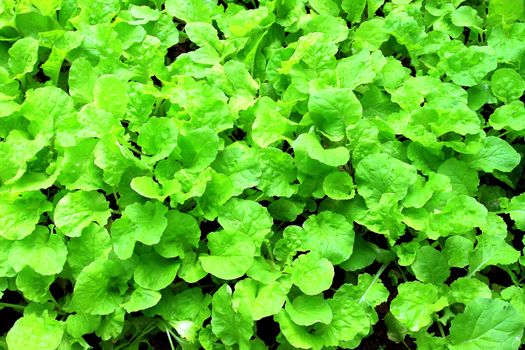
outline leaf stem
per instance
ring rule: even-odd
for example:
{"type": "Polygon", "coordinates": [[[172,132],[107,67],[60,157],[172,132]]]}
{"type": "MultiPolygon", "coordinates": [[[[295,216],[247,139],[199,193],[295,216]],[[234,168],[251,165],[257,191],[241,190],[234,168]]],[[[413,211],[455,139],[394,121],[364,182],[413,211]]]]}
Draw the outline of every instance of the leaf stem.
{"type": "Polygon", "coordinates": [[[117,195],[113,190],[112,194],[116,204],[118,205],[118,203],[119,199],[117,195]]]}
{"type": "Polygon", "coordinates": [[[270,245],[268,241],[265,241],[264,243],[267,251],[268,251],[269,256],[273,263],[275,263],[275,258],[274,258],[272,250],[270,245]]]}
{"type": "Polygon", "coordinates": [[[0,302],[0,307],[5,307],[20,310],[24,310],[25,308],[25,306],[23,305],[14,304],[10,303],[0,302]]]}
{"type": "Polygon", "coordinates": [[[444,330],[440,321],[438,319],[437,324],[438,328],[442,338],[446,338],[444,330]]]}
{"type": "Polygon", "coordinates": [[[171,350],[175,350],[174,344],[173,344],[169,330],[166,330],[166,334],[170,345],[171,350]]]}
{"type": "Polygon", "coordinates": [[[508,131],[505,131],[502,133],[497,136],[500,137],[500,138],[508,134],[510,130],[506,130],[508,131]]]}
{"type": "Polygon", "coordinates": [[[375,283],[376,283],[380,276],[385,270],[389,264],[390,263],[384,263],[379,269],[374,276],[371,282],[359,300],[359,302],[357,303],[361,304],[364,300],[367,294],[375,283]]]}
{"type": "Polygon", "coordinates": [[[139,341],[147,334],[153,330],[158,326],[156,321],[154,321],[150,323],[149,327],[147,327],[145,331],[144,331],[138,335],[136,335],[138,332],[132,337],[130,341],[120,345],[115,348],[114,350],[119,350],[129,346],[131,347],[133,345],[138,341],[139,341]]]}
{"type": "Polygon", "coordinates": [[[397,262],[395,262],[395,263],[397,267],[400,272],[404,282],[407,282],[408,281],[403,271],[397,262]]]}
{"type": "Polygon", "coordinates": [[[128,149],[135,153],[141,155],[145,155],[142,152],[137,149],[132,145],[130,144],[128,144],[126,145],[128,149]]]}

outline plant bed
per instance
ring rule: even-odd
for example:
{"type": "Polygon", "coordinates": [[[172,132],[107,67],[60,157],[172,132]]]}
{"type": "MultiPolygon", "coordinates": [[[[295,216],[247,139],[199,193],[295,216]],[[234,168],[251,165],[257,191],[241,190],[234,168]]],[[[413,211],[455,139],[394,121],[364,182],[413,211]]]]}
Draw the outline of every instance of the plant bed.
{"type": "Polygon", "coordinates": [[[0,2],[0,349],[18,350],[315,349],[513,350],[521,348],[525,323],[524,259],[525,205],[525,97],[525,8],[522,0],[277,0],[243,1],[177,0],[29,0],[0,2]]]}

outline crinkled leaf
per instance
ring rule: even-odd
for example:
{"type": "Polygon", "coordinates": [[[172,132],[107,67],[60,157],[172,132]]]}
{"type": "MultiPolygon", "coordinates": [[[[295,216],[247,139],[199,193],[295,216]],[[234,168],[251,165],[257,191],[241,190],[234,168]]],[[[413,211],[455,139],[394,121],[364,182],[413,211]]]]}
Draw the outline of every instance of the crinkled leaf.
{"type": "Polygon", "coordinates": [[[55,320],[46,314],[39,316],[32,314],[28,314],[17,320],[7,335],[6,339],[9,349],[18,350],[30,349],[41,350],[53,350],[59,348],[64,332],[64,324],[55,320]]]}
{"type": "Polygon", "coordinates": [[[406,282],[398,285],[398,295],[391,301],[391,311],[395,318],[410,330],[415,332],[431,324],[435,313],[443,309],[447,304],[446,298],[440,295],[438,288],[431,284],[425,284],[418,282],[406,282]]]}
{"type": "Polygon", "coordinates": [[[88,226],[92,221],[104,226],[110,216],[109,204],[101,193],[95,192],[78,191],[68,193],[58,201],[54,211],[54,219],[58,232],[70,237],[79,237],[83,229],[88,226]]]}
{"type": "Polygon", "coordinates": [[[316,295],[328,289],[332,283],[334,275],[334,270],[333,266],[327,258],[321,258],[318,254],[312,253],[301,255],[293,262],[292,269],[291,280],[301,291],[307,295],[316,295]]]}

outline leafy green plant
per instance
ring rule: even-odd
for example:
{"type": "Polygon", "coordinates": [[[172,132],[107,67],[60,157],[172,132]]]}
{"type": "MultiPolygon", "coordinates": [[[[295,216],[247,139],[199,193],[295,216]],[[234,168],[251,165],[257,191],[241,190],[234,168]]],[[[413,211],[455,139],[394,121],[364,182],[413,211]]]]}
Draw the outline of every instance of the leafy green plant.
{"type": "Polygon", "coordinates": [[[119,349],[290,349],[383,348],[395,343],[410,349],[518,349],[524,341],[525,315],[523,236],[525,229],[524,159],[525,151],[525,10],[522,0],[253,0],[248,1],[168,0],[5,0],[0,2],[0,299],[0,348],[12,350],[119,349]]]}

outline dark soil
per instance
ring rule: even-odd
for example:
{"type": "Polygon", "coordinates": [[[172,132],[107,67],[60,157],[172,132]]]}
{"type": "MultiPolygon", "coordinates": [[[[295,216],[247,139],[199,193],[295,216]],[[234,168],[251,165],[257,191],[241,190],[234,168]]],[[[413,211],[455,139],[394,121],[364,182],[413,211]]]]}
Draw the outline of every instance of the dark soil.
{"type": "Polygon", "coordinates": [[[170,61],[171,62],[175,61],[176,58],[182,54],[189,52],[194,50],[190,41],[186,41],[177,44],[169,48],[166,56],[170,61]]]}
{"type": "MultiPolygon", "coordinates": [[[[0,335],[2,335],[9,331],[14,324],[22,315],[21,311],[6,307],[0,309],[0,335]]],[[[4,294],[0,301],[6,303],[24,305],[25,303],[22,297],[19,293],[7,290],[3,292],[4,294]]]]}

